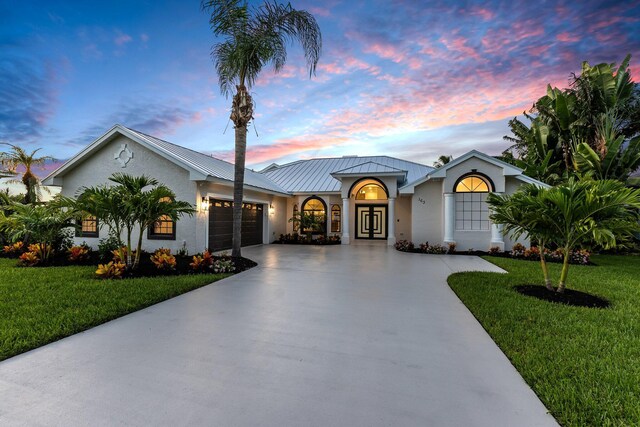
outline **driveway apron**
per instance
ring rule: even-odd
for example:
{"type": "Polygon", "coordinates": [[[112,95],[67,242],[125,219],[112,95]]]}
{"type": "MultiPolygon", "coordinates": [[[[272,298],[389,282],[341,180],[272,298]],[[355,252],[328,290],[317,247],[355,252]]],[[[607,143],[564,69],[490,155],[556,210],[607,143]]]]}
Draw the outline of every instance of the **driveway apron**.
{"type": "Polygon", "coordinates": [[[446,277],[455,271],[503,271],[478,257],[403,254],[385,246],[348,245],[323,247],[268,245],[243,249],[243,255],[259,262],[258,267],[0,363],[0,425],[99,425],[335,426],[548,426],[557,424],[498,347],[446,284],[446,277]]]}

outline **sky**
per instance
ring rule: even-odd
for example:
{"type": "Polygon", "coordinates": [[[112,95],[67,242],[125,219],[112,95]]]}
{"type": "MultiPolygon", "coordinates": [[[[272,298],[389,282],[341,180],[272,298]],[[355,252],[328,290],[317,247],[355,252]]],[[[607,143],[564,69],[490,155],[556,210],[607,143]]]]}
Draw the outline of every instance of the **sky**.
{"type": "MultiPolygon", "coordinates": [[[[458,156],[474,148],[496,156],[510,145],[501,138],[508,133],[508,120],[530,108],[535,100],[546,93],[546,84],[566,88],[571,72],[579,72],[582,61],[619,63],[627,53],[632,54],[631,69],[635,81],[640,73],[640,2],[636,1],[383,1],[293,0],[294,8],[308,10],[316,17],[323,35],[323,51],[315,77],[310,78],[300,49],[295,45],[290,48],[287,65],[278,75],[266,68],[251,91],[255,102],[255,120],[248,133],[247,165],[255,169],[305,158],[385,154],[430,165],[441,154],[458,156]]],[[[0,0],[0,140],[55,157],[58,161],[46,168],[50,171],[118,123],[186,147],[232,161],[234,142],[233,126],[228,119],[231,101],[221,96],[209,49],[216,41],[198,1],[15,1],[0,0]]]]}

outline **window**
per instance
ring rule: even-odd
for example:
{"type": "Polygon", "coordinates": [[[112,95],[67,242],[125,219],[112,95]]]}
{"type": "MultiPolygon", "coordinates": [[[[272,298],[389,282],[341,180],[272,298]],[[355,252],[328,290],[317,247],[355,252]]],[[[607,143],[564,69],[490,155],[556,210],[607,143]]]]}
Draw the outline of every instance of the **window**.
{"type": "Polygon", "coordinates": [[[362,187],[356,194],[356,200],[386,200],[387,198],[385,190],[381,186],[377,184],[367,184],[362,187]]]}
{"type": "Polygon", "coordinates": [[[485,199],[491,188],[491,184],[483,177],[476,175],[469,175],[459,180],[455,187],[456,197],[456,230],[466,230],[485,231],[490,229],[489,210],[485,199]]]}
{"type": "Polygon", "coordinates": [[[89,215],[83,218],[79,221],[79,226],[76,230],[76,237],[99,237],[99,230],[98,221],[97,217],[89,215]]]}
{"type": "MultiPolygon", "coordinates": [[[[302,206],[302,211],[304,215],[311,215],[318,219],[320,222],[324,222],[326,217],[326,210],[324,202],[320,199],[314,196],[305,201],[302,206]]],[[[324,233],[326,228],[323,226],[321,231],[319,232],[324,233]]],[[[307,232],[311,230],[301,230],[307,232]]]]}
{"type": "MultiPolygon", "coordinates": [[[[299,212],[298,205],[296,204],[294,204],[293,209],[293,217],[295,218],[298,216],[299,212]]],[[[298,222],[294,222],[293,225],[293,230],[294,232],[298,232],[299,228],[299,224],[298,222]]]]}
{"type": "MultiPolygon", "coordinates": [[[[149,228],[147,238],[154,240],[175,240],[176,236],[175,223],[169,216],[163,215],[149,228]]],[[[169,201],[168,197],[160,200],[160,203],[169,201]]]]}
{"type": "Polygon", "coordinates": [[[331,208],[331,232],[334,233],[339,233],[341,230],[341,209],[339,205],[334,204],[331,208]]]}

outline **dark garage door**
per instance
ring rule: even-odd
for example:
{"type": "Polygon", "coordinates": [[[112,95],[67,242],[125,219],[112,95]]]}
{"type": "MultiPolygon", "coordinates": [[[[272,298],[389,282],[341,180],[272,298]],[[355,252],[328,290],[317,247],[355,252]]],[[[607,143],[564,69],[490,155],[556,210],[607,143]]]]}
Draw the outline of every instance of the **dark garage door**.
{"type": "MultiPolygon", "coordinates": [[[[220,200],[211,200],[209,215],[209,250],[216,251],[232,248],[232,239],[233,221],[232,210],[233,202],[220,200]]],[[[242,216],[242,246],[254,245],[263,243],[263,204],[243,203],[242,216]]]]}

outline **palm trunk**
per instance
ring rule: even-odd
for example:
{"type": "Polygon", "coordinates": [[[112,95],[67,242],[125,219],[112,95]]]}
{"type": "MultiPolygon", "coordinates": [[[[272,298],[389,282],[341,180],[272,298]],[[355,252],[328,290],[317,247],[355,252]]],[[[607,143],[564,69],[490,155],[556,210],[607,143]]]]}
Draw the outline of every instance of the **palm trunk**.
{"type": "Polygon", "coordinates": [[[564,293],[566,280],[568,273],[569,265],[570,251],[570,247],[565,247],[564,252],[563,266],[561,272],[559,284],[557,292],[564,293]]]}
{"type": "Polygon", "coordinates": [[[127,247],[125,263],[127,267],[128,268],[132,266],[132,257],[131,242],[131,238],[132,230],[128,228],[127,233],[127,247]]]}
{"type": "Polygon", "coordinates": [[[545,249],[544,244],[540,244],[539,246],[540,252],[540,260],[544,278],[546,288],[551,291],[555,291],[552,285],[550,277],[549,272],[544,253],[545,249]]]}
{"type": "Polygon", "coordinates": [[[138,267],[140,260],[142,243],[144,230],[141,227],[139,236],[137,244],[136,254],[135,259],[133,265],[133,269],[135,269],[138,267]]]}
{"type": "Polygon", "coordinates": [[[247,125],[253,117],[253,106],[251,97],[244,84],[237,85],[237,92],[233,100],[231,118],[235,126],[235,156],[234,179],[233,231],[232,254],[233,257],[241,257],[241,245],[242,209],[243,193],[246,150],[247,125]]]}

